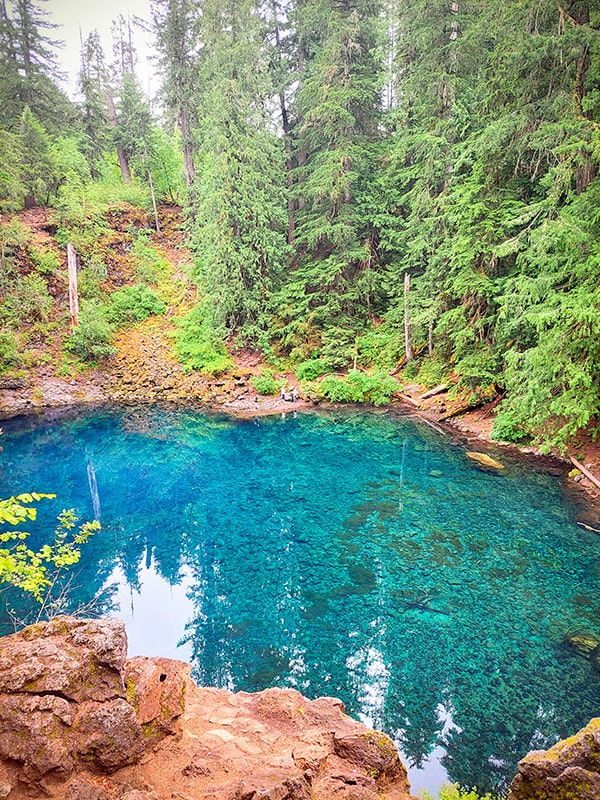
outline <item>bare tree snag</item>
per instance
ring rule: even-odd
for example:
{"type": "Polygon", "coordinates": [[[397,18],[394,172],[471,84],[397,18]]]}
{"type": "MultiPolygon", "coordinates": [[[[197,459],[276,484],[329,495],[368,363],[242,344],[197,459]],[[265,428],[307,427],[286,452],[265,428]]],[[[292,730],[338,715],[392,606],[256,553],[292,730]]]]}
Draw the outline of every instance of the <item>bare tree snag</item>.
{"type": "Polygon", "coordinates": [[[404,280],[404,323],[405,347],[406,361],[409,362],[413,360],[413,354],[410,342],[410,324],[408,310],[408,297],[410,289],[410,277],[409,273],[405,273],[404,280]]]}
{"type": "Polygon", "coordinates": [[[69,243],[67,246],[67,260],[69,284],[69,301],[72,329],[75,330],[78,324],[79,307],[78,302],[77,277],[77,257],[73,245],[69,243]]]}

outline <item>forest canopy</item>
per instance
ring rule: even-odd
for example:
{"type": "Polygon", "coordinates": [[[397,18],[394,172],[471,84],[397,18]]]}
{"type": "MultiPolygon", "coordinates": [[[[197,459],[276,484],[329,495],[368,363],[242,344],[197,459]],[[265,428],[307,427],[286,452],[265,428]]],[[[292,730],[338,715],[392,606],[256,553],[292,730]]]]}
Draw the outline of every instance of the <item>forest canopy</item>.
{"type": "MultiPolygon", "coordinates": [[[[228,363],[224,347],[259,347],[267,359],[313,376],[355,368],[389,371],[404,362],[405,377],[430,385],[449,378],[473,399],[500,397],[495,435],[511,442],[530,437],[546,446],[564,448],[582,428],[595,436],[600,413],[600,10],[592,0],[457,0],[151,0],[146,26],[152,28],[162,87],[151,105],[136,77],[135,26],[121,17],[113,23],[114,51],[108,58],[95,31],[82,44],[78,101],[72,102],[60,88],[54,31],[40,0],[16,0],[0,7],[0,205],[6,214],[38,203],[55,205],[65,226],[83,225],[82,198],[90,186],[124,185],[133,200],[183,204],[200,301],[183,324],[185,339],[180,352],[215,354],[220,365],[228,363]]],[[[10,326],[4,314],[0,342],[10,326]]]]}

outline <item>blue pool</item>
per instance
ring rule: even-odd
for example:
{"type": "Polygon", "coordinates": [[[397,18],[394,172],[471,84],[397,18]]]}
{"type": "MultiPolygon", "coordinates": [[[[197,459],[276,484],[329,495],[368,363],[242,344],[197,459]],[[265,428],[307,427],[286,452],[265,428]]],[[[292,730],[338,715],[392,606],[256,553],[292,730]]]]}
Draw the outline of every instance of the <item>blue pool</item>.
{"type": "Polygon", "coordinates": [[[503,791],[527,750],[547,747],[600,714],[600,676],[587,660],[564,647],[566,633],[581,629],[600,635],[600,537],[576,525],[577,508],[562,496],[560,479],[534,462],[501,455],[508,468],[502,476],[477,469],[465,456],[465,446],[423,424],[401,416],[353,411],[241,420],[194,411],[140,407],[4,420],[0,457],[0,497],[24,491],[56,492],[59,498],[41,507],[38,527],[48,530],[60,509],[74,507],[84,519],[99,515],[103,528],[86,547],[74,585],[74,602],[84,604],[101,594],[100,608],[126,620],[131,654],[164,655],[191,661],[197,682],[250,691],[274,685],[295,687],[311,698],[323,694],[342,697],[350,713],[387,732],[396,741],[410,770],[412,786],[436,790],[446,778],[482,790],[503,791]]]}

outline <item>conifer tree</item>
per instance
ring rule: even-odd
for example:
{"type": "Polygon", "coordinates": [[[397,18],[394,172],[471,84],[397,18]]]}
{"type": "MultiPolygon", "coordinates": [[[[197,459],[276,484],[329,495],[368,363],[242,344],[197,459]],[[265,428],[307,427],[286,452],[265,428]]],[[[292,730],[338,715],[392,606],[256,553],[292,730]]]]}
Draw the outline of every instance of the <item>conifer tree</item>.
{"type": "Polygon", "coordinates": [[[369,0],[325,1],[306,0],[296,6],[295,17],[301,74],[295,105],[296,184],[294,189],[298,208],[295,240],[298,251],[298,268],[281,296],[280,315],[281,321],[295,328],[293,316],[313,320],[313,331],[323,331],[323,352],[334,366],[343,366],[350,360],[354,346],[355,332],[367,321],[377,297],[377,256],[366,190],[369,181],[374,175],[381,109],[382,67],[378,52],[382,39],[380,2],[369,0]]]}
{"type": "Polygon", "coordinates": [[[265,323],[264,316],[270,296],[279,279],[286,251],[283,185],[283,149],[273,130],[269,101],[272,91],[265,64],[260,25],[255,0],[206,0],[202,4],[204,58],[200,74],[202,91],[200,99],[197,168],[193,197],[193,241],[197,278],[209,298],[214,326],[236,335],[239,341],[255,340],[265,323]]]}
{"type": "Polygon", "coordinates": [[[82,44],[81,57],[81,66],[79,76],[79,87],[83,97],[82,108],[83,126],[85,137],[84,149],[94,177],[97,163],[110,145],[110,129],[107,104],[108,74],[104,53],[98,32],[94,29],[82,44]]]}
{"type": "Polygon", "coordinates": [[[181,134],[186,185],[190,188],[195,175],[194,152],[194,130],[197,124],[197,111],[196,100],[199,96],[198,78],[201,38],[200,9],[196,0],[153,0],[152,7],[153,26],[159,57],[159,64],[163,80],[161,96],[169,115],[181,134]]]}
{"type": "Polygon", "coordinates": [[[74,107],[56,83],[60,77],[57,65],[56,50],[61,44],[47,33],[55,29],[56,25],[48,21],[48,16],[42,6],[43,0],[13,0],[9,12],[4,4],[0,13],[0,64],[2,68],[2,79],[0,93],[0,126],[16,130],[22,113],[26,105],[51,132],[60,132],[77,125],[77,115],[74,107]]]}

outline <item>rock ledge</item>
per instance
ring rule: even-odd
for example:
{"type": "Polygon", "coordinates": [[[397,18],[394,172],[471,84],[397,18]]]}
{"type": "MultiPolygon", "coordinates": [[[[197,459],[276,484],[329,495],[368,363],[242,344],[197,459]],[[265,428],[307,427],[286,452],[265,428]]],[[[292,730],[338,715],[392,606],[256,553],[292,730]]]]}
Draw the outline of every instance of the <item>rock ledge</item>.
{"type": "Polygon", "coordinates": [[[0,799],[21,800],[43,796],[68,800],[258,800],[411,800],[405,769],[391,740],[346,716],[342,702],[332,697],[309,701],[295,690],[271,689],[255,694],[197,687],[189,678],[189,664],[164,658],[126,658],[127,644],[123,622],[111,619],[89,620],[61,617],[0,639],[0,799]]]}

